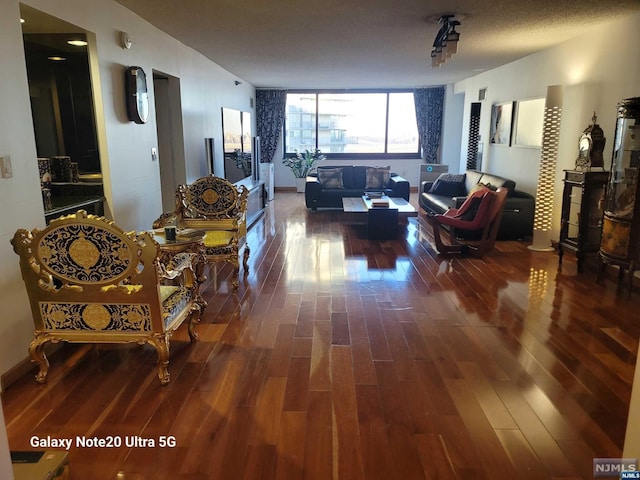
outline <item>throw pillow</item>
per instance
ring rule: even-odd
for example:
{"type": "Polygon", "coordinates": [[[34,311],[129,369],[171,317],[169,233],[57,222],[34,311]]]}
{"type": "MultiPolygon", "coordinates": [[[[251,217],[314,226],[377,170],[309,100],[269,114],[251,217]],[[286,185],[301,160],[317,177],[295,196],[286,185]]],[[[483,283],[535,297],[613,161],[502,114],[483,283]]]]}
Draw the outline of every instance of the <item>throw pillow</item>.
{"type": "Polygon", "coordinates": [[[390,180],[390,167],[367,167],[366,172],[366,189],[383,189],[387,187],[390,180]]]}
{"type": "Polygon", "coordinates": [[[466,174],[460,174],[442,173],[437,177],[436,181],[441,180],[446,181],[452,183],[464,183],[466,178],[466,174]]]}
{"type": "Polygon", "coordinates": [[[323,188],[330,189],[343,189],[342,170],[341,168],[323,168],[318,170],[318,178],[323,188]]]}
{"type": "Polygon", "coordinates": [[[466,174],[456,174],[444,173],[439,175],[430,188],[428,192],[433,194],[451,197],[466,196],[465,182],[466,174]]]}
{"type": "Polygon", "coordinates": [[[437,179],[431,187],[428,193],[450,197],[466,196],[466,191],[464,182],[443,180],[444,179],[437,179]]]}

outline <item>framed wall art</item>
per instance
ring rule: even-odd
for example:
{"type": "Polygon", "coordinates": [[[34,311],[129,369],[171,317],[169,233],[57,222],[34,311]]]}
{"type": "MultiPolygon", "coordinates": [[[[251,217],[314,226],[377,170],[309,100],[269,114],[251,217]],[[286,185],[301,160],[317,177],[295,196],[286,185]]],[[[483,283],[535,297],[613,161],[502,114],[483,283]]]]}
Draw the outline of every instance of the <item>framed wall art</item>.
{"type": "Polygon", "coordinates": [[[511,145],[511,138],[514,106],[515,102],[504,102],[506,103],[495,104],[492,106],[491,117],[490,142],[491,144],[509,146],[511,145]]]}
{"type": "Polygon", "coordinates": [[[545,98],[534,99],[519,101],[517,105],[513,141],[514,146],[539,148],[542,144],[542,137],[544,114],[545,98]]]}

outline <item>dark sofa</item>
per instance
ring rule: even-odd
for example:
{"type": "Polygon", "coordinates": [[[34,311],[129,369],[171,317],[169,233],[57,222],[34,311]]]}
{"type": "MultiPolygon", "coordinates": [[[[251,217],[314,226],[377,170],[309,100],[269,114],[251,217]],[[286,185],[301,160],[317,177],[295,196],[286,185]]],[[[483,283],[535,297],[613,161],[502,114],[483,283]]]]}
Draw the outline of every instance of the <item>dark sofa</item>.
{"type": "Polygon", "coordinates": [[[384,191],[387,196],[402,198],[408,201],[410,190],[409,182],[402,177],[390,172],[389,167],[347,166],[320,166],[314,174],[307,177],[305,188],[305,196],[306,206],[314,211],[318,208],[342,208],[342,197],[358,197],[363,195],[365,191],[384,191]]]}
{"type": "Polygon", "coordinates": [[[439,214],[444,212],[449,208],[460,208],[468,193],[477,185],[481,183],[491,188],[504,187],[509,189],[508,195],[498,233],[498,239],[519,239],[532,235],[535,205],[535,200],[533,196],[525,192],[517,190],[515,181],[488,173],[468,169],[464,174],[443,174],[434,182],[423,182],[419,194],[419,206],[427,212],[439,214]]]}

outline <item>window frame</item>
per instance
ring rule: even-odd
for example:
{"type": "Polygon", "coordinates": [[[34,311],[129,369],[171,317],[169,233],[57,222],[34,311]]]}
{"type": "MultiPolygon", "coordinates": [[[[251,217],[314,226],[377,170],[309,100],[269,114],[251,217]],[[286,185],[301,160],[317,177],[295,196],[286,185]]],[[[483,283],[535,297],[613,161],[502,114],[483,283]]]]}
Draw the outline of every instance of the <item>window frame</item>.
{"type": "MultiPolygon", "coordinates": [[[[356,94],[379,93],[386,94],[385,129],[385,150],[388,150],[389,118],[389,108],[390,94],[397,93],[413,93],[415,89],[409,88],[403,89],[288,89],[286,94],[315,94],[315,147],[318,148],[319,128],[319,114],[318,110],[319,102],[319,95],[324,94],[356,94]]],[[[403,159],[421,159],[421,143],[418,135],[418,143],[417,152],[413,153],[335,153],[321,152],[329,159],[368,160],[382,159],[384,160],[403,159]]],[[[287,116],[285,112],[285,117],[283,127],[283,158],[292,158],[296,153],[287,152],[287,116]]]]}

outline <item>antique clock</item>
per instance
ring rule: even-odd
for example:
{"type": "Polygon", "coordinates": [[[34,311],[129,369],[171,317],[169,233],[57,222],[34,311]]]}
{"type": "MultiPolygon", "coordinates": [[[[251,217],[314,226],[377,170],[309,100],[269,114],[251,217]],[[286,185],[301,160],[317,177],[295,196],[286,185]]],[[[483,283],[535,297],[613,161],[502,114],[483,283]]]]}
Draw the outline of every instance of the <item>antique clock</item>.
{"type": "Polygon", "coordinates": [[[592,124],[585,129],[579,139],[579,153],[575,163],[575,169],[588,171],[595,167],[604,169],[603,151],[605,146],[606,140],[602,129],[597,123],[597,116],[595,112],[592,118],[592,124]]]}
{"type": "Polygon", "coordinates": [[[640,169],[640,97],[625,99],[618,104],[618,108],[611,169],[606,191],[602,235],[600,247],[598,277],[600,277],[607,264],[616,265],[620,270],[619,278],[623,278],[626,270],[626,280],[629,294],[631,293],[634,271],[640,268],[640,202],[638,198],[640,183],[638,178],[640,169]]]}
{"type": "Polygon", "coordinates": [[[562,204],[560,237],[558,245],[559,261],[561,266],[564,252],[568,250],[576,253],[578,272],[582,272],[584,261],[589,254],[597,255],[599,251],[603,221],[603,209],[605,190],[610,174],[603,169],[603,151],[606,140],[602,130],[597,123],[597,117],[595,111],[591,123],[581,134],[578,144],[578,156],[576,160],[574,170],[565,170],[562,204]],[[591,167],[599,167],[602,171],[592,171],[591,167]]]}

